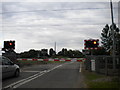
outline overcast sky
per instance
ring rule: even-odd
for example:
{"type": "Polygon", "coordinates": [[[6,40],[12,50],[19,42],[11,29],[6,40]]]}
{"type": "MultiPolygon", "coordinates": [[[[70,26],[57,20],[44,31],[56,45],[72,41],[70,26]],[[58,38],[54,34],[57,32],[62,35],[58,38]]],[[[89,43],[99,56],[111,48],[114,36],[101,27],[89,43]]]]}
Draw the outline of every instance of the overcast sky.
{"type": "MultiPolygon", "coordinates": [[[[39,50],[43,48],[54,48],[54,44],[56,41],[57,45],[57,51],[59,51],[63,48],[72,49],[82,50],[84,47],[84,40],[87,39],[93,38],[94,39],[100,39],[101,35],[100,35],[102,30],[106,23],[107,24],[111,25],[110,6],[109,2],[2,2],[0,5],[2,7],[0,11],[0,16],[2,19],[2,23],[0,23],[0,25],[2,28],[2,30],[0,30],[0,44],[1,42],[3,45],[3,41],[10,40],[15,40],[16,42],[16,47],[15,51],[19,53],[20,52],[27,51],[31,49],[34,49],[39,50]]],[[[114,19],[117,24],[118,17],[117,10],[117,3],[113,3],[114,9],[114,19]]],[[[3,46],[2,44],[2,47],[0,46],[1,49],[3,46]]]]}

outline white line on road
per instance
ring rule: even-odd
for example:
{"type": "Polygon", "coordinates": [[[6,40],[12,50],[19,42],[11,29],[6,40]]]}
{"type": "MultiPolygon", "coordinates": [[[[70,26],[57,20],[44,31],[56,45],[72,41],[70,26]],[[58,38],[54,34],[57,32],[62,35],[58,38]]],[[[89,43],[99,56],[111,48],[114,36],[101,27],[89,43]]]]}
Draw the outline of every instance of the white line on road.
{"type": "Polygon", "coordinates": [[[44,73],[44,71],[42,71],[29,77],[18,81],[11,84],[3,88],[7,88],[12,87],[20,83],[30,79],[40,74],[44,73]]]}
{"type": "Polygon", "coordinates": [[[24,79],[20,80],[9,85],[3,88],[3,89],[8,88],[16,88],[28,82],[30,82],[30,81],[35,79],[51,71],[53,71],[53,70],[66,64],[70,64],[69,63],[65,63],[60,65],[59,65],[49,70],[47,70],[41,71],[36,74],[24,79]]]}
{"type": "Polygon", "coordinates": [[[79,72],[83,71],[82,70],[82,63],[80,63],[80,67],[79,72]]]}
{"type": "Polygon", "coordinates": [[[16,88],[22,85],[35,79],[45,74],[45,72],[41,74],[36,76],[37,77],[34,77],[30,79],[24,81],[14,86],[13,88],[16,88]]]}
{"type": "Polygon", "coordinates": [[[41,72],[39,71],[32,71],[27,70],[23,71],[20,72],[41,72]]]}

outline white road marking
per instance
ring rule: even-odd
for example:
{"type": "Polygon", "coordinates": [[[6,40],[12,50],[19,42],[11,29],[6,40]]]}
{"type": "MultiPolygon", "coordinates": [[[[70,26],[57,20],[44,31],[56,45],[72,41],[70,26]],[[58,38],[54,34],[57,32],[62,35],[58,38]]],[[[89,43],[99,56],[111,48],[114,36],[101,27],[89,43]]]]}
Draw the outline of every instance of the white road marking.
{"type": "Polygon", "coordinates": [[[37,77],[34,77],[30,79],[24,81],[14,86],[13,88],[16,88],[22,85],[35,79],[45,74],[45,72],[41,74],[36,76],[37,77]]]}
{"type": "Polygon", "coordinates": [[[39,71],[32,71],[26,70],[24,71],[24,70],[20,72],[41,72],[39,71]]]}
{"type": "Polygon", "coordinates": [[[53,70],[66,64],[71,64],[69,63],[66,63],[59,65],[49,70],[47,70],[41,71],[36,74],[24,79],[20,80],[9,85],[3,88],[11,88],[9,87],[13,88],[16,88],[28,82],[30,82],[30,81],[35,79],[51,71],[53,71],[53,70]]]}
{"type": "Polygon", "coordinates": [[[82,70],[82,63],[80,63],[80,67],[79,72],[83,71],[82,70]]]}
{"type": "Polygon", "coordinates": [[[30,79],[31,78],[32,78],[40,74],[44,73],[44,71],[42,71],[29,77],[18,81],[11,84],[3,88],[7,88],[12,87],[20,83],[30,79]]]}

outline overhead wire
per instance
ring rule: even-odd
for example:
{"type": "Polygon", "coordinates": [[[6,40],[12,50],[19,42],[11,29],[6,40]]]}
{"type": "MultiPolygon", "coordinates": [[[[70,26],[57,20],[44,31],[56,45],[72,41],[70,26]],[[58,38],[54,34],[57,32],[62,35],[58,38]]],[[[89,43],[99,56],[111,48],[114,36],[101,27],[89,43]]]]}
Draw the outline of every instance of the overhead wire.
{"type": "MultiPolygon", "coordinates": [[[[51,10],[49,9],[37,10],[26,11],[22,11],[16,12],[18,11],[14,12],[8,12],[2,11],[0,14],[15,13],[25,13],[34,12],[47,11],[62,11],[75,10],[96,10],[100,9],[98,10],[102,9],[100,10],[106,9],[110,9],[108,8],[77,8],[75,9],[55,9],[51,10]]],[[[117,9],[119,8],[115,8],[113,9],[117,9]]]]}

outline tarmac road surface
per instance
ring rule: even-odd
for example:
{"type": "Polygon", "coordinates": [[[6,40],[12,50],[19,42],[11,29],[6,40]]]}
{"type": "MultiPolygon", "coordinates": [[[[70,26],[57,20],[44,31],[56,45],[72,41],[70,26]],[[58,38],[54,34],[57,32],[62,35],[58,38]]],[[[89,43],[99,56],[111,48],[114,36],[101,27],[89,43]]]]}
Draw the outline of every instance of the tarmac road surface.
{"type": "Polygon", "coordinates": [[[23,68],[21,71],[21,75],[19,77],[15,78],[9,78],[2,81],[2,85],[3,89],[6,88],[4,89],[17,88],[84,88],[85,86],[85,84],[83,82],[83,77],[81,73],[81,66],[80,62],[66,62],[64,63],[53,63],[41,65],[36,65],[29,67],[23,68]]]}

